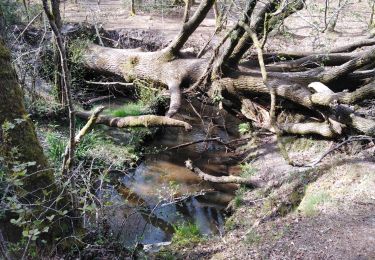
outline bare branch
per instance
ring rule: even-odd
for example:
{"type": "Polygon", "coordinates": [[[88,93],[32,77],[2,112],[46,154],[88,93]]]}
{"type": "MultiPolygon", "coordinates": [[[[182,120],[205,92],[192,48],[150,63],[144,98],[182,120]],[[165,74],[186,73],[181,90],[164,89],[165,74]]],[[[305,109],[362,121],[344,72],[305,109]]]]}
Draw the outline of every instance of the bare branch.
{"type": "Polygon", "coordinates": [[[209,11],[213,5],[215,1],[216,0],[202,0],[197,10],[191,19],[183,25],[181,31],[168,47],[166,48],[166,52],[174,56],[178,55],[179,51],[181,50],[183,46],[189,38],[191,34],[195,31],[204,19],[209,11]]]}
{"type": "Polygon", "coordinates": [[[203,171],[198,168],[193,166],[192,160],[188,160],[184,162],[186,167],[187,168],[196,174],[203,180],[210,182],[219,183],[229,183],[242,184],[249,185],[255,187],[260,187],[264,186],[264,184],[260,179],[252,178],[244,178],[236,176],[223,176],[219,177],[213,176],[203,172],[203,171]]]}

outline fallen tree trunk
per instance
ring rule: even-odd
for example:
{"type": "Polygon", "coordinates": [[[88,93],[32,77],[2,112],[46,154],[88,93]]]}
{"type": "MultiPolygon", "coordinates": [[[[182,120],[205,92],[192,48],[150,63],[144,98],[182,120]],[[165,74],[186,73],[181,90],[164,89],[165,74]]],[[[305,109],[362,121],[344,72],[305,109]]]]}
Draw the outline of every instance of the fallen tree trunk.
{"type": "MultiPolygon", "coordinates": [[[[85,67],[94,70],[119,75],[129,82],[138,78],[152,81],[160,87],[165,87],[169,89],[171,98],[169,109],[165,117],[143,118],[109,118],[101,120],[105,124],[120,127],[139,125],[148,126],[161,125],[186,127],[186,123],[166,120],[176,114],[181,104],[181,87],[193,85],[189,90],[199,89],[203,95],[207,95],[213,100],[228,99],[232,105],[240,110],[251,97],[268,98],[271,89],[275,91],[276,95],[303,107],[300,112],[306,112],[314,117],[300,122],[285,122],[280,124],[279,128],[286,133],[299,134],[316,134],[328,137],[332,137],[342,134],[344,128],[351,128],[367,135],[373,135],[375,121],[361,117],[352,109],[345,104],[353,104],[359,101],[374,97],[374,89],[372,83],[359,88],[353,92],[324,93],[316,92],[307,86],[313,82],[321,82],[327,85],[346,77],[358,78],[368,81],[374,76],[373,66],[375,54],[375,48],[355,53],[343,53],[358,47],[373,45],[375,40],[365,40],[334,49],[332,53],[314,55],[307,53],[299,60],[271,65],[276,69],[282,72],[268,72],[267,86],[265,85],[259,72],[254,72],[243,66],[238,66],[239,58],[252,46],[253,42],[247,31],[243,29],[243,25],[259,38],[276,26],[280,20],[301,8],[301,1],[296,1],[283,11],[277,10],[280,1],[268,0],[262,3],[258,1],[250,1],[244,11],[244,15],[230,32],[242,37],[237,39],[225,36],[218,47],[219,50],[229,38],[230,43],[221,55],[217,49],[210,60],[186,56],[180,51],[184,43],[202,20],[202,15],[206,15],[209,7],[214,2],[204,0],[192,20],[186,23],[177,37],[166,49],[156,52],[143,52],[138,50],[124,50],[114,49],[93,45],[88,46],[82,61],[85,67]],[[309,69],[310,65],[305,66],[306,71],[290,72],[306,63],[323,62],[328,66],[309,69]],[[227,71],[220,70],[229,64],[233,64],[233,68],[227,71]],[[210,86],[208,88],[202,87],[202,83],[210,86]],[[264,28],[266,21],[269,27],[264,28]],[[283,72],[284,68],[291,71],[283,72]],[[328,56],[330,60],[324,60],[328,56]],[[336,65],[331,67],[327,65],[336,65]]],[[[249,109],[241,109],[246,117],[253,120],[255,115],[245,115],[249,109]]],[[[269,120],[266,109],[262,109],[262,118],[269,120]]]]}
{"type": "MultiPolygon", "coordinates": [[[[149,115],[145,115],[141,116],[116,117],[106,116],[98,116],[95,122],[97,124],[103,124],[108,126],[122,128],[143,126],[144,127],[157,127],[161,126],[172,127],[183,127],[186,131],[190,131],[193,127],[191,125],[185,122],[163,116],[149,115]]],[[[76,112],[76,116],[85,119],[89,119],[92,114],[89,112],[76,112]]]]}

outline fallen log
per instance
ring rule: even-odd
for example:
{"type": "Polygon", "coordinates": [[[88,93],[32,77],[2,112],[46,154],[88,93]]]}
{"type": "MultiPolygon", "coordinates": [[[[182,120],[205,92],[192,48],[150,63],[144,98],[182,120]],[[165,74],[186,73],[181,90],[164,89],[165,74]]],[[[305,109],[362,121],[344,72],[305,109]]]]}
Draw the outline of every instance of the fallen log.
{"type": "MultiPolygon", "coordinates": [[[[192,126],[186,122],[170,118],[164,116],[148,115],[137,116],[119,117],[106,116],[98,116],[95,123],[98,124],[102,124],[107,125],[113,127],[123,128],[132,127],[137,127],[141,126],[146,127],[156,127],[160,126],[171,127],[183,127],[186,131],[190,131],[192,128],[192,126]]],[[[79,111],[75,113],[77,117],[86,119],[90,117],[92,113],[88,112],[79,111]]]]}

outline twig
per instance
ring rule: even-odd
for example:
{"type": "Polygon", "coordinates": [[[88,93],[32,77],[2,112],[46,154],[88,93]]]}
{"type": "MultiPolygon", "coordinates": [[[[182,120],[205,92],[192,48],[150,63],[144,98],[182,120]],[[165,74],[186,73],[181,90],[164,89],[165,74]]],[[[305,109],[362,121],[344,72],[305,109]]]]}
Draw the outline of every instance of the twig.
{"type": "Polygon", "coordinates": [[[132,83],[116,82],[101,82],[85,81],[85,83],[93,85],[115,85],[130,86],[134,86],[134,84],[132,83]]]}
{"type": "Polygon", "coordinates": [[[215,48],[213,52],[213,54],[208,63],[205,70],[197,81],[191,86],[184,91],[184,93],[188,93],[191,92],[197,88],[199,88],[201,84],[208,80],[210,73],[211,75],[212,70],[212,66],[213,66],[217,56],[218,56],[220,49],[223,46],[234,30],[234,28],[231,29],[231,30],[227,32],[227,33],[222,39],[220,42],[215,48]]]}
{"type": "Polygon", "coordinates": [[[218,25],[210,38],[197,54],[197,58],[201,58],[206,52],[206,50],[209,45],[212,41],[215,36],[215,34],[216,36],[224,24],[224,20],[225,20],[224,18],[221,22],[221,24],[219,26],[218,25]]]}
{"type": "Polygon", "coordinates": [[[89,132],[95,123],[98,118],[99,114],[103,111],[105,107],[103,106],[101,106],[96,108],[89,119],[85,125],[74,138],[76,146],[81,140],[83,136],[89,132]]]}
{"type": "Polygon", "coordinates": [[[21,260],[25,259],[27,251],[29,247],[31,240],[32,236],[30,235],[28,239],[27,243],[25,247],[22,255],[21,260]]]}
{"type": "Polygon", "coordinates": [[[263,48],[267,37],[265,36],[262,43],[260,43],[257,35],[253,28],[241,21],[239,21],[239,25],[247,32],[253,41],[254,45],[256,48],[258,55],[258,60],[262,76],[263,82],[269,90],[270,94],[270,109],[269,113],[270,119],[269,125],[271,131],[276,133],[277,144],[281,154],[287,162],[291,165],[296,165],[291,159],[284,145],[280,139],[282,133],[277,124],[276,119],[276,91],[274,87],[270,85],[268,81],[268,77],[263,56],[263,48]]]}
{"type": "Polygon", "coordinates": [[[202,190],[198,192],[190,194],[186,194],[182,196],[175,198],[171,201],[163,203],[164,204],[156,205],[160,208],[170,205],[179,203],[190,198],[195,198],[199,196],[203,196],[210,192],[214,192],[216,190],[211,189],[209,190],[202,190]]]}
{"type": "Polygon", "coordinates": [[[60,2],[58,1],[50,1],[50,5],[48,0],[42,0],[43,8],[45,13],[47,17],[51,28],[55,37],[55,41],[59,52],[60,60],[60,69],[62,81],[63,90],[67,103],[67,109],[69,117],[69,137],[68,156],[64,157],[62,165],[62,174],[65,175],[70,172],[72,164],[74,158],[75,144],[74,140],[75,136],[75,124],[74,109],[72,100],[71,89],[71,76],[70,71],[68,66],[67,55],[65,46],[65,42],[62,35],[61,30],[61,18],[59,6],[60,2]]]}
{"type": "Polygon", "coordinates": [[[26,31],[29,27],[29,26],[44,12],[42,11],[38,13],[27,25],[24,29],[17,37],[12,44],[12,48],[14,46],[19,39],[26,31]]]}
{"type": "Polygon", "coordinates": [[[165,149],[168,150],[173,150],[189,146],[195,144],[205,142],[212,142],[214,141],[224,144],[221,140],[220,137],[215,137],[217,138],[212,138],[196,140],[196,141],[189,142],[182,144],[167,148],[165,149]]]}
{"type": "Polygon", "coordinates": [[[375,138],[368,136],[364,136],[360,135],[362,136],[352,136],[350,137],[346,140],[329,149],[312,162],[306,165],[303,166],[306,167],[313,167],[320,163],[322,159],[323,159],[329,154],[334,151],[338,149],[342,146],[346,144],[354,141],[371,140],[375,140],[375,138]]]}
{"type": "Polygon", "coordinates": [[[104,44],[100,35],[100,34],[97,24],[96,16],[95,12],[91,12],[93,13],[93,19],[95,30],[96,33],[99,40],[99,44],[102,46],[104,46],[104,44]]]}
{"type": "MultiPolygon", "coordinates": [[[[101,106],[96,108],[85,125],[74,138],[74,146],[75,146],[81,141],[82,137],[90,131],[93,125],[94,125],[98,118],[99,114],[103,111],[105,107],[103,106],[101,106]]],[[[69,164],[69,149],[70,145],[69,143],[66,147],[64,154],[64,161],[68,162],[65,164],[69,164]]],[[[62,165],[63,169],[68,165],[62,165]]]]}
{"type": "Polygon", "coordinates": [[[103,96],[91,99],[83,103],[86,105],[89,105],[96,102],[111,98],[113,98],[116,96],[112,95],[106,95],[108,96],[103,96]]]}
{"type": "Polygon", "coordinates": [[[205,129],[205,124],[203,119],[201,115],[200,114],[193,105],[189,99],[188,102],[194,113],[200,118],[202,125],[202,126],[205,131],[204,127],[205,129]]]}

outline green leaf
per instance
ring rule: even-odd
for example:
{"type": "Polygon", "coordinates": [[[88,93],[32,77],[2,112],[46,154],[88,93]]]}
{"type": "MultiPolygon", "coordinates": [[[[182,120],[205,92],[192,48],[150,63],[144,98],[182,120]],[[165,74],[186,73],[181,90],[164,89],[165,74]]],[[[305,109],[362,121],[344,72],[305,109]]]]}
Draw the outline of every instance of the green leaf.
{"type": "Polygon", "coordinates": [[[20,221],[20,218],[16,219],[18,220],[14,219],[12,219],[11,218],[10,223],[15,225],[19,225],[20,221]]]}
{"type": "Polygon", "coordinates": [[[29,231],[27,230],[23,230],[22,235],[25,237],[29,237],[29,231]]]}
{"type": "Polygon", "coordinates": [[[51,222],[52,222],[53,218],[54,220],[55,215],[53,215],[45,217],[51,222]]]}
{"type": "Polygon", "coordinates": [[[43,233],[47,233],[49,231],[49,227],[48,226],[46,227],[42,230],[43,233]]]}

